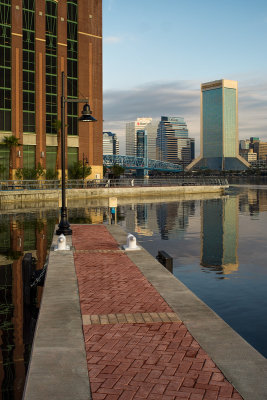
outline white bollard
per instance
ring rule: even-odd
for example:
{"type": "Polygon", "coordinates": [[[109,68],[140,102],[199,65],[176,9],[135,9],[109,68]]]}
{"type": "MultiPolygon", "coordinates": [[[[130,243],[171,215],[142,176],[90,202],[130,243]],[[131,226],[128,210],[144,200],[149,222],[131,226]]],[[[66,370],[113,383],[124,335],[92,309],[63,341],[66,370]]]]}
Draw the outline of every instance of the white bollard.
{"type": "Polygon", "coordinates": [[[69,247],[66,243],[66,238],[62,233],[58,238],[57,246],[55,247],[55,251],[64,250],[70,250],[70,245],[69,247]]]}
{"type": "Polygon", "coordinates": [[[134,235],[130,234],[128,234],[127,239],[127,244],[122,246],[124,250],[130,250],[128,251],[135,250],[140,250],[140,247],[136,245],[136,239],[134,235]]]}

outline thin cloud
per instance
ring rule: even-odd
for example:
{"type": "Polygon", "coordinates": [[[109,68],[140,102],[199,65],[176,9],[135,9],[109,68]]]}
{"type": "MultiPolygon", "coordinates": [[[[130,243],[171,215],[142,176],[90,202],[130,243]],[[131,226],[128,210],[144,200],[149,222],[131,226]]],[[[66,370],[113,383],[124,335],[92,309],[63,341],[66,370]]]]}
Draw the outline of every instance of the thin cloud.
{"type": "Polygon", "coordinates": [[[257,83],[253,85],[239,84],[239,139],[248,138],[254,136],[260,137],[261,141],[267,141],[267,82],[264,81],[258,84],[257,83]]]}
{"type": "MultiPolygon", "coordinates": [[[[194,81],[175,81],[173,82],[157,82],[151,83],[126,90],[108,90],[104,92],[104,124],[105,130],[109,130],[117,133],[121,144],[121,154],[125,153],[125,128],[126,122],[134,121],[137,117],[151,117],[159,120],[161,116],[179,116],[184,117],[189,129],[189,136],[195,138],[196,142],[196,153],[199,153],[200,131],[200,82],[194,81]]],[[[239,83],[239,139],[247,138],[251,136],[259,136],[262,140],[267,141],[267,82],[263,82],[258,85],[250,85],[239,83]]]]}
{"type": "Polygon", "coordinates": [[[117,36],[109,36],[104,38],[104,42],[108,44],[114,44],[118,43],[122,41],[122,38],[117,36]]]}
{"type": "Polygon", "coordinates": [[[108,11],[111,11],[114,3],[114,0],[108,0],[108,11]]]}
{"type": "Polygon", "coordinates": [[[120,151],[123,155],[125,151],[125,128],[126,122],[134,121],[137,117],[151,117],[156,120],[160,120],[161,116],[180,116],[185,118],[189,129],[189,136],[199,138],[199,88],[199,84],[192,81],[181,81],[179,82],[167,82],[169,83],[160,82],[150,83],[127,90],[108,90],[104,92],[104,129],[117,133],[120,141],[120,151]]]}

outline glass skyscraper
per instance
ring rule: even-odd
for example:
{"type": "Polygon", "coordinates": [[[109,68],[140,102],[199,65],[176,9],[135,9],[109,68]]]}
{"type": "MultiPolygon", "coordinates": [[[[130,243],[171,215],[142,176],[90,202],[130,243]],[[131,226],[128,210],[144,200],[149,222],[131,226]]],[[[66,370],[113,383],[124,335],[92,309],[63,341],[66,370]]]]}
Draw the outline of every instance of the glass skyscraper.
{"type": "MultiPolygon", "coordinates": [[[[187,125],[183,117],[172,117],[162,116],[160,122],[158,126],[157,137],[157,159],[164,161],[175,163],[182,163],[187,160],[188,162],[188,154],[184,159],[183,155],[185,155],[184,149],[188,148],[188,153],[190,158],[191,152],[191,142],[188,136],[188,130],[187,125]]],[[[189,158],[189,162],[192,160],[189,158]]]]}
{"type": "Polygon", "coordinates": [[[238,131],[238,90],[237,81],[223,80],[205,83],[201,85],[201,152],[200,157],[189,166],[189,170],[194,167],[199,168],[204,167],[217,170],[231,169],[236,170],[246,169],[249,165],[243,158],[239,156],[238,131]]]}

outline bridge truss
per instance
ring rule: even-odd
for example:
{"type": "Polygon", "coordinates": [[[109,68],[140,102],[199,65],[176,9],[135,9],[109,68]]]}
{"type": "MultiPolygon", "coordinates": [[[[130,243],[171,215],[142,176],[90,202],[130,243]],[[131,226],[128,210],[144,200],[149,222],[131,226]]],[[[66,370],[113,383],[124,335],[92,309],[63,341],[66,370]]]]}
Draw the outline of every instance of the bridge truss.
{"type": "Polygon", "coordinates": [[[183,170],[182,166],[178,164],[171,163],[157,160],[153,160],[140,157],[131,156],[113,155],[103,155],[103,165],[107,167],[112,167],[114,164],[119,165],[126,169],[144,170],[157,171],[179,172],[183,170]]]}

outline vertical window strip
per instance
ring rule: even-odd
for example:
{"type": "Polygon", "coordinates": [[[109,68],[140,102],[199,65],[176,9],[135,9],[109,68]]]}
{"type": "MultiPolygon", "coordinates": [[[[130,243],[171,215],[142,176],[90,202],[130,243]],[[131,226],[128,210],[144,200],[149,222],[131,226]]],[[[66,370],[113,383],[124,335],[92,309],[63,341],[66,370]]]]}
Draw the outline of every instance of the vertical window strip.
{"type": "Polygon", "coordinates": [[[23,86],[23,132],[35,132],[35,0],[23,0],[22,18],[23,20],[23,86]]]}
{"type": "Polygon", "coordinates": [[[32,169],[35,168],[35,154],[36,150],[35,146],[29,145],[23,145],[23,167],[28,169],[32,169]]]}
{"type": "Polygon", "coordinates": [[[4,2],[0,0],[0,131],[11,131],[11,0],[7,0],[4,2]]]}
{"type": "MultiPolygon", "coordinates": [[[[67,77],[68,82],[67,86],[68,90],[68,98],[78,98],[78,50],[77,29],[78,25],[77,8],[77,1],[67,1],[67,67],[67,77]]],[[[68,135],[78,135],[78,108],[77,103],[68,103],[68,135]]]]}
{"type": "Polygon", "coordinates": [[[57,46],[57,3],[51,0],[46,0],[46,134],[57,134],[56,127],[55,129],[54,122],[58,119],[57,112],[57,46]]]}

